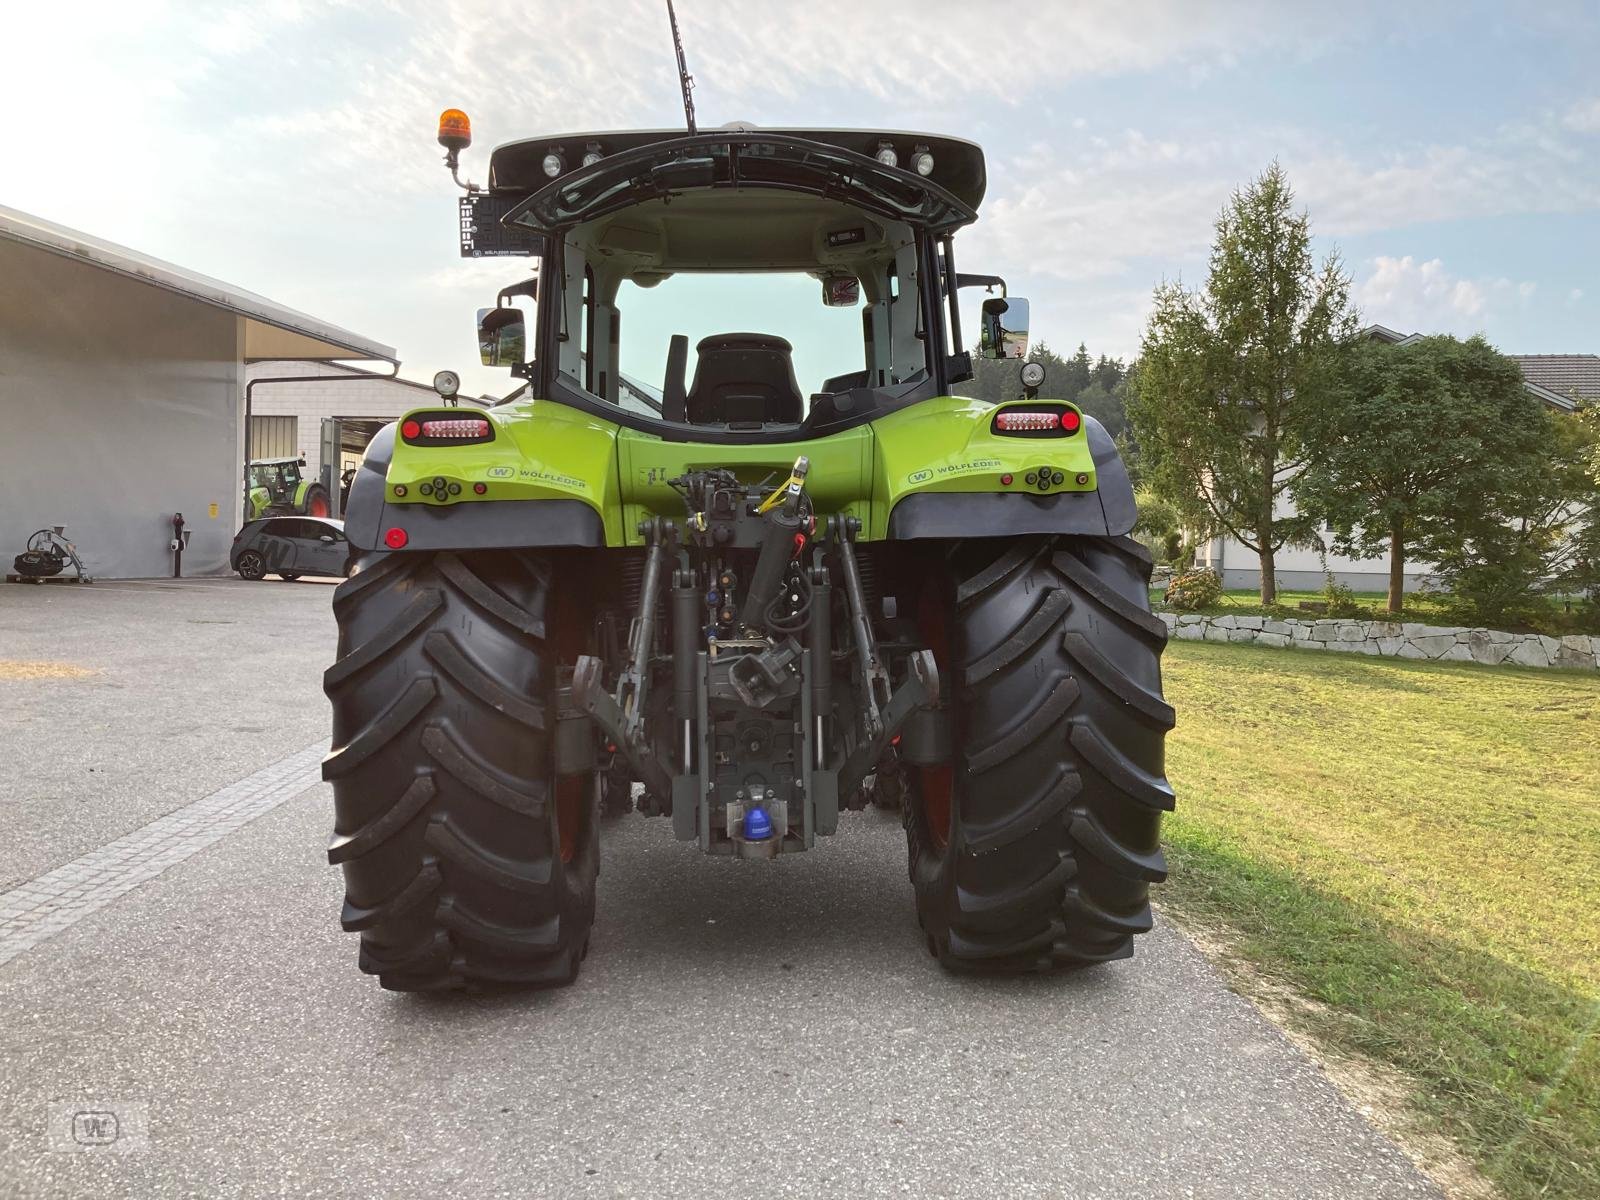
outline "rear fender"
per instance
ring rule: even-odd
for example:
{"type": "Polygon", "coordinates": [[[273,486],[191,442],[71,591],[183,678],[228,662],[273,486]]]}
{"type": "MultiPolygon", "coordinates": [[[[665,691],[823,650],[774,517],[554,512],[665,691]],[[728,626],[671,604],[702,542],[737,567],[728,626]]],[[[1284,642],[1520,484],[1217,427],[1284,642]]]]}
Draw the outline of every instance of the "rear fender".
{"type": "Polygon", "coordinates": [[[886,520],[877,536],[893,540],[1003,536],[1052,533],[1112,536],[1130,533],[1137,516],[1131,484],[1115,443],[1098,420],[1081,412],[1083,434],[1069,439],[1027,439],[1004,437],[990,431],[995,406],[975,401],[948,400],[925,403],[918,409],[952,406],[941,412],[909,410],[906,416],[939,422],[897,431],[889,421],[879,422],[880,478],[887,493],[886,520]],[[1027,484],[1027,476],[1043,468],[1062,473],[1063,483],[1043,492],[1027,484]],[[964,419],[966,431],[951,437],[964,419]]]}
{"type": "Polygon", "coordinates": [[[397,443],[398,422],[384,426],[373,439],[352,482],[345,518],[345,533],[353,545],[366,550],[387,548],[384,538],[389,529],[405,530],[405,550],[461,550],[558,546],[603,546],[619,533],[606,527],[620,518],[620,506],[610,501],[615,493],[614,428],[585,417],[574,423],[557,416],[558,405],[545,410],[554,420],[528,420],[527,406],[518,404],[519,414],[490,412],[497,438],[490,444],[418,448],[397,443]],[[442,476],[461,487],[448,503],[432,503],[421,492],[421,483],[442,476]],[[478,496],[473,485],[481,483],[487,494],[478,496]]]}

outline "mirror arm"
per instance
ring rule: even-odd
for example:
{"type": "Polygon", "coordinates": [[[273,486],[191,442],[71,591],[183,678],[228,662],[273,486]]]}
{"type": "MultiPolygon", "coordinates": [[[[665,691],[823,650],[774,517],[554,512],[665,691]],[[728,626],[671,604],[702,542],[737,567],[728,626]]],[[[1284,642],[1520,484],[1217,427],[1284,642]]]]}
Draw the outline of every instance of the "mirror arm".
{"type": "Polygon", "coordinates": [[[496,307],[506,307],[505,302],[511,298],[518,296],[525,296],[536,301],[538,277],[534,276],[526,280],[501,289],[497,294],[496,307]]]}
{"type": "Polygon", "coordinates": [[[1005,280],[1001,277],[993,275],[967,274],[956,274],[956,288],[981,286],[991,290],[996,286],[1000,288],[1002,300],[1007,297],[1007,288],[1005,280]]]}

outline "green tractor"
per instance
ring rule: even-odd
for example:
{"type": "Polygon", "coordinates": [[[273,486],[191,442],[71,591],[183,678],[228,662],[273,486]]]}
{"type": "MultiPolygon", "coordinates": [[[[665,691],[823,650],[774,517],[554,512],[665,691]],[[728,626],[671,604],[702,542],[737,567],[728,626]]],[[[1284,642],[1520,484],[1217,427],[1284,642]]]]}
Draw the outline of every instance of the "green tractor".
{"type": "Polygon", "coordinates": [[[327,489],[320,483],[303,475],[304,458],[254,459],[248,464],[245,515],[246,522],[268,516],[287,515],[330,516],[331,510],[327,489]]]}
{"type": "MultiPolygon", "coordinates": [[[[710,131],[535,136],[494,150],[486,188],[470,186],[460,206],[463,255],[531,255],[537,278],[510,285],[478,321],[482,357],[527,382],[517,399],[480,413],[442,405],[415,410],[376,436],[353,483],[345,530],[362,557],[335,597],[339,659],[328,671],[336,828],[328,857],[345,872],[344,929],[361,933],[360,966],[396,990],[570,983],[580,969],[595,912],[599,815],[606,790],[633,788],[639,810],[708,854],[759,860],[808,851],[839,830],[841,813],[892,796],[902,813],[921,939],[945,968],[992,973],[1042,972],[1125,958],[1152,920],[1147,887],[1166,876],[1158,826],[1174,799],[1163,772],[1163,741],[1175,718],[1162,695],[1159,658],[1168,635],[1147,604],[1151,556],[1128,535],[1137,516],[1126,470],[1101,424],[1051,393],[1041,365],[1023,362],[1028,309],[998,278],[957,272],[953,235],[976,218],[986,181],[981,148],[960,139],[909,133],[731,126],[710,131]],[[992,405],[954,393],[973,372],[957,299],[979,302],[979,355],[1020,360],[1014,398],[992,405]],[[660,380],[660,404],[623,403],[622,370],[660,380]],[[784,335],[719,327],[729,313],[818,342],[804,359],[784,335]]],[[[468,133],[454,109],[440,126],[453,174],[468,133]]]]}

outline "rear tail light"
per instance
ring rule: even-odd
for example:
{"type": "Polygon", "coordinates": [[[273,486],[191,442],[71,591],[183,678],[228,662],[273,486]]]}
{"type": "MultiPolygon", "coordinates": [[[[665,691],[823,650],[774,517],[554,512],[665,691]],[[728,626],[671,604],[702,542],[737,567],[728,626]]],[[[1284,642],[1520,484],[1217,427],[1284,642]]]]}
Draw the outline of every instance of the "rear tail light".
{"type": "Polygon", "coordinates": [[[992,428],[995,433],[1009,436],[1062,437],[1074,435],[1081,426],[1081,418],[1075,410],[1063,405],[1047,407],[1017,407],[1002,409],[993,417],[992,428]]]}

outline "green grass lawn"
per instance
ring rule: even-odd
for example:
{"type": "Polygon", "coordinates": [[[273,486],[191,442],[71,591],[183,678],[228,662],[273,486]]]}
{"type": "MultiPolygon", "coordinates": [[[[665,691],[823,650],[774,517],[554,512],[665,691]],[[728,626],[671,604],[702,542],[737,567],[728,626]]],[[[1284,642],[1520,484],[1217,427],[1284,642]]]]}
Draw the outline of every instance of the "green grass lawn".
{"type": "MultiPolygon", "coordinates": [[[[1600,612],[1576,598],[1550,597],[1524,618],[1501,623],[1500,627],[1515,630],[1530,630],[1553,636],[1572,633],[1600,633],[1600,612]]],[[[1229,589],[1215,605],[1196,610],[1207,615],[1264,615],[1282,618],[1319,619],[1329,614],[1298,609],[1301,601],[1319,602],[1325,599],[1323,592],[1279,590],[1276,606],[1262,607],[1257,589],[1229,589]]],[[[1484,624],[1449,593],[1417,592],[1406,594],[1401,620],[1438,625],[1472,627],[1484,624]]],[[[1367,618],[1387,618],[1387,595],[1381,592],[1357,592],[1353,598],[1367,618]]],[[[1151,608],[1164,608],[1163,589],[1155,588],[1150,591],[1151,608]]]]}
{"type": "Polygon", "coordinates": [[[1291,1021],[1326,1045],[1401,1068],[1414,1084],[1413,1119],[1448,1136],[1511,1197],[1600,1197],[1600,674],[1290,653],[1253,647],[1172,642],[1165,657],[1166,692],[1180,719],[1169,740],[1168,770],[1180,801],[1165,830],[1172,875],[1158,897],[1174,917],[1216,930],[1266,978],[1318,1003],[1294,1006],[1291,1021]]]}

